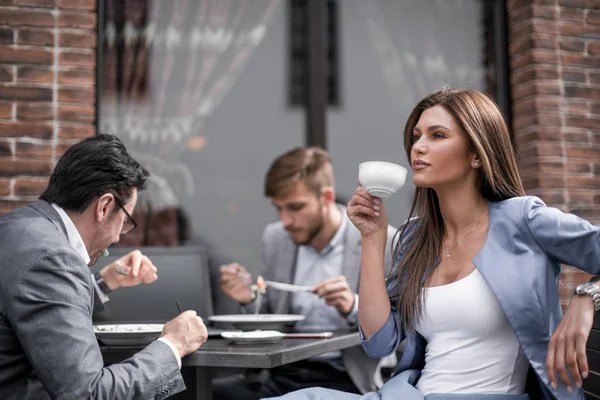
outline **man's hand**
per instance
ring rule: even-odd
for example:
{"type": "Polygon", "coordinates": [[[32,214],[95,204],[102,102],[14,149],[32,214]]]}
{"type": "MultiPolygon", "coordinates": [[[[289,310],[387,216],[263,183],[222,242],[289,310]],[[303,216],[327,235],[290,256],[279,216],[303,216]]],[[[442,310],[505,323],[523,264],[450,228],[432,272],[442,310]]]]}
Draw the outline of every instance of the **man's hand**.
{"type": "Polygon", "coordinates": [[[250,274],[244,267],[236,263],[221,266],[220,271],[221,275],[219,281],[220,286],[223,292],[241,304],[249,304],[252,300],[252,294],[251,289],[252,279],[250,274]]]}
{"type": "Polygon", "coordinates": [[[343,276],[339,276],[334,278],[328,279],[314,286],[313,285],[313,290],[319,297],[324,298],[327,304],[336,308],[342,315],[347,316],[353,309],[355,298],[354,294],[350,288],[345,277],[343,276]]]}
{"type": "Polygon", "coordinates": [[[589,372],[586,354],[586,343],[593,324],[594,316],[594,307],[591,296],[576,296],[572,300],[562,320],[550,340],[546,364],[552,386],[557,388],[557,372],[562,382],[569,391],[573,390],[569,374],[570,373],[578,389],[582,387],[582,379],[587,377],[589,372]]]}
{"type": "Polygon", "coordinates": [[[199,317],[195,311],[185,311],[172,320],[166,323],[160,336],[169,340],[177,349],[181,358],[195,351],[206,342],[208,335],[207,329],[201,317],[199,317]]]}
{"type": "Polygon", "coordinates": [[[139,250],[134,250],[111,264],[103,268],[100,273],[109,288],[114,290],[120,287],[129,287],[138,285],[142,283],[148,284],[157,280],[157,269],[148,257],[144,256],[139,250]]]}

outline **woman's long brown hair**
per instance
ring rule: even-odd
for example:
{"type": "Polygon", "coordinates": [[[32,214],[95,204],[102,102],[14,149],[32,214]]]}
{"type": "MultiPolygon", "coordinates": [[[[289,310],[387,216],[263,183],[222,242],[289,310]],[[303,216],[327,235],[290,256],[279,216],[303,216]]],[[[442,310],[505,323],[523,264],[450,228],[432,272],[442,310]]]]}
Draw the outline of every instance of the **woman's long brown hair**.
{"type": "MultiPolygon", "coordinates": [[[[409,161],[414,143],[413,131],[425,109],[439,105],[452,115],[460,128],[468,136],[470,149],[479,156],[482,165],[479,183],[482,195],[490,201],[497,201],[524,195],[524,191],[518,170],[516,158],[509,131],[501,111],[495,102],[487,95],[477,91],[446,88],[428,96],[418,103],[408,118],[404,131],[404,146],[409,161]]],[[[423,301],[422,289],[435,267],[440,251],[444,234],[444,225],[436,192],[432,188],[416,188],[416,190],[408,220],[398,231],[400,236],[394,251],[394,259],[397,263],[390,276],[394,281],[392,298],[400,314],[403,327],[406,332],[414,332],[416,323],[421,314],[423,301]]]]}

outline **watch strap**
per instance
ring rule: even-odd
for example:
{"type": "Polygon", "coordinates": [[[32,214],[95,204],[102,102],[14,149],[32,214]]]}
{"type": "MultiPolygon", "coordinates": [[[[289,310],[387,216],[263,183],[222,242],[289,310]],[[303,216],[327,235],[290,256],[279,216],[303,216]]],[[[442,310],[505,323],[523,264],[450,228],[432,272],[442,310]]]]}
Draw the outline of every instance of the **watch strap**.
{"type": "Polygon", "coordinates": [[[102,292],[107,295],[111,293],[112,291],[108,286],[99,271],[98,271],[94,273],[94,278],[96,282],[96,283],[102,292]]]}

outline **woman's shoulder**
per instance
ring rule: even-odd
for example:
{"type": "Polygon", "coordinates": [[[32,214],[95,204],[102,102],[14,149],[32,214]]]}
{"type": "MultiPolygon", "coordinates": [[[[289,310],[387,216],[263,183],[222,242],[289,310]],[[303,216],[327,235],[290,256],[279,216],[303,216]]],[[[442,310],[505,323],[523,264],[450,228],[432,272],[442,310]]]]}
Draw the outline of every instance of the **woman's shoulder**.
{"type": "Polygon", "coordinates": [[[546,207],[545,203],[539,198],[535,196],[519,196],[508,199],[499,201],[490,202],[490,207],[493,212],[507,215],[508,216],[524,216],[528,214],[530,210],[541,207],[546,207]]]}

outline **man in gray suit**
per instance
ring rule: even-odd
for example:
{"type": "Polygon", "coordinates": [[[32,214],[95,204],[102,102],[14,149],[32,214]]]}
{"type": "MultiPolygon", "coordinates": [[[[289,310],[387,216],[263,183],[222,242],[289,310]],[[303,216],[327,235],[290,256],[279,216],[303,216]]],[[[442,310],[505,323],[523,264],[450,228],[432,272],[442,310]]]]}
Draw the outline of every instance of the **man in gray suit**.
{"type": "MultiPolygon", "coordinates": [[[[261,275],[267,280],[289,283],[312,287],[314,293],[290,293],[268,288],[261,302],[261,313],[303,314],[307,319],[296,324],[295,328],[300,331],[332,331],[346,329],[357,329],[358,288],[361,260],[360,232],[349,221],[344,207],[335,203],[334,177],[331,161],[327,152],[318,148],[297,148],[279,157],[272,163],[265,180],[265,195],[277,210],[280,221],[267,226],[263,234],[263,255],[264,263],[261,275]]],[[[270,370],[258,371],[251,370],[244,376],[235,376],[213,381],[213,395],[216,400],[225,399],[249,400],[281,395],[302,388],[318,386],[359,393],[374,390],[374,379],[379,360],[371,359],[360,346],[339,352],[333,352],[270,370]]],[[[244,312],[254,312],[257,306],[256,295],[247,284],[252,280],[246,268],[238,264],[229,264],[221,269],[221,289],[242,305],[244,312]]],[[[391,253],[391,243],[395,229],[389,226],[386,264],[389,273],[391,253]]]]}
{"type": "MultiPolygon", "coordinates": [[[[0,216],[0,374],[0,398],[21,400],[68,399],[162,399],[185,389],[179,369],[182,357],[196,350],[206,341],[208,331],[194,311],[186,311],[165,325],[160,338],[126,361],[104,368],[102,356],[92,326],[92,318],[95,281],[89,271],[88,264],[92,265],[109,245],[119,241],[119,236],[136,227],[130,216],[137,202],[137,191],[144,187],[148,174],[128,153],[119,139],[111,135],[97,135],[72,146],[58,161],[41,201],[0,216]]],[[[111,276],[106,275],[107,280],[98,284],[111,284],[111,276]]]]}

